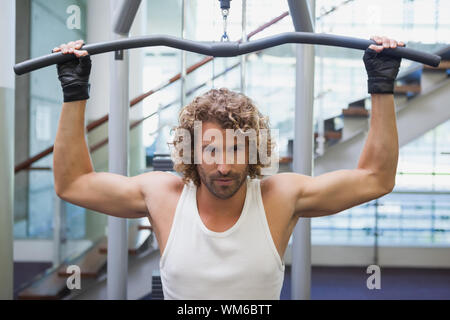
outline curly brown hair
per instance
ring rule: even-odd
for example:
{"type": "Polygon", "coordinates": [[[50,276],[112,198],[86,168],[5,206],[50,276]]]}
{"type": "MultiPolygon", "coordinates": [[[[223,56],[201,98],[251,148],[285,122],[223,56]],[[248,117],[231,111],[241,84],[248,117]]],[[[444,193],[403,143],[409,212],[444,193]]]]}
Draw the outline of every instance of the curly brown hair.
{"type": "Polygon", "coordinates": [[[268,157],[271,157],[275,144],[270,133],[270,126],[268,117],[262,115],[250,98],[241,93],[234,92],[225,88],[219,89],[213,89],[200,96],[196,97],[192,102],[181,109],[179,113],[178,126],[171,129],[176,132],[172,143],[174,147],[172,151],[172,159],[174,162],[174,170],[180,174],[185,184],[191,181],[198,186],[200,185],[200,178],[194,161],[194,139],[190,139],[190,144],[191,156],[183,155],[183,137],[181,132],[189,132],[190,137],[194,137],[194,122],[199,121],[205,122],[212,121],[219,123],[223,129],[229,129],[240,130],[242,133],[252,128],[256,133],[257,161],[253,164],[248,164],[248,175],[252,178],[261,177],[261,168],[270,167],[271,164],[262,163],[260,157],[260,130],[265,128],[267,133],[266,140],[266,146],[263,146],[268,157]]]}

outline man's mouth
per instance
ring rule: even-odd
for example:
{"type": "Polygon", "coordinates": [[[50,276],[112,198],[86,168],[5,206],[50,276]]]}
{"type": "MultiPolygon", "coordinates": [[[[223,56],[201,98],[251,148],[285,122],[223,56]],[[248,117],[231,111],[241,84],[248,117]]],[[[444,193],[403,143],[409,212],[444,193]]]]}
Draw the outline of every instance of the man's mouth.
{"type": "Polygon", "coordinates": [[[220,185],[230,185],[233,181],[233,179],[215,179],[216,182],[220,185]]]}

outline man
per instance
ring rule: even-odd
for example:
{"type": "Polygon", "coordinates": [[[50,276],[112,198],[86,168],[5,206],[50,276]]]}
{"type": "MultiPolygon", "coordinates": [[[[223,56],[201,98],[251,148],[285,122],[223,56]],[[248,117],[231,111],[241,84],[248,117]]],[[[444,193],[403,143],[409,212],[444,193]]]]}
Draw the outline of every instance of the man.
{"type": "Polygon", "coordinates": [[[259,157],[257,162],[250,162],[250,140],[243,144],[226,141],[226,129],[254,129],[258,132],[268,128],[268,123],[249,98],[226,89],[212,90],[196,99],[180,111],[178,132],[192,134],[195,130],[195,123],[200,123],[200,137],[177,139],[172,143],[177,147],[193,146],[193,150],[186,149],[174,158],[179,176],[163,172],[152,172],[133,177],[94,172],[85,139],[84,118],[86,101],[89,97],[89,77],[91,62],[87,51],[81,50],[83,41],[70,42],[53,50],[76,55],[79,59],[58,66],[58,74],[63,88],[64,102],[54,149],[54,168],[55,188],[59,197],[74,204],[113,216],[125,218],[148,218],[154,229],[161,253],[160,267],[165,299],[279,299],[284,273],[283,256],[296,223],[302,217],[319,217],[333,214],[390,193],[394,186],[398,156],[398,142],[393,93],[394,82],[402,59],[381,55],[382,49],[405,45],[387,37],[372,37],[376,43],[367,49],[363,58],[368,75],[368,86],[372,101],[370,130],[357,167],[352,170],[340,170],[313,177],[292,173],[275,174],[260,180],[256,179],[264,166],[259,157]],[[244,155],[245,162],[235,161],[240,155],[244,155]],[[233,161],[226,160],[229,154],[233,161]]]}

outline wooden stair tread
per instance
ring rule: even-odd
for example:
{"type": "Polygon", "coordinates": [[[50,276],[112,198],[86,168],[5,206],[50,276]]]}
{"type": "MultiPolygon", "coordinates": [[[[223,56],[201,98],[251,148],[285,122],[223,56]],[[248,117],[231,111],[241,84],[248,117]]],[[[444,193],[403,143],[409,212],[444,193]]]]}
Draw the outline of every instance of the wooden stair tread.
{"type": "Polygon", "coordinates": [[[434,67],[426,65],[424,65],[424,69],[427,70],[443,70],[450,69],[450,60],[441,60],[441,61],[439,65],[440,66],[434,67]]]}
{"type": "Polygon", "coordinates": [[[350,107],[346,109],[342,109],[342,113],[344,116],[363,117],[367,117],[369,116],[369,112],[367,109],[360,107],[350,107]]]}
{"type": "Polygon", "coordinates": [[[342,138],[342,132],[340,131],[327,131],[326,130],[325,135],[326,140],[337,140],[342,138]]]}
{"type": "Polygon", "coordinates": [[[138,230],[148,230],[153,231],[153,227],[149,225],[148,226],[146,225],[139,225],[138,228],[138,230]]]}
{"type": "Polygon", "coordinates": [[[57,269],[39,279],[23,290],[18,295],[18,299],[24,300],[33,299],[45,300],[60,299],[64,296],[69,293],[69,290],[66,283],[68,274],[66,272],[68,265],[76,265],[80,267],[82,277],[96,277],[101,269],[106,263],[106,259],[104,255],[99,254],[98,248],[104,244],[106,240],[106,236],[104,238],[86,252],[86,253],[67,264],[63,264],[57,269]]]}
{"type": "Polygon", "coordinates": [[[292,163],[293,158],[288,156],[284,157],[280,157],[279,159],[279,163],[282,164],[287,164],[292,163]]]}
{"type": "Polygon", "coordinates": [[[394,93],[397,94],[415,93],[419,93],[421,92],[421,88],[420,84],[407,84],[403,85],[396,85],[394,88],[394,93]]]}
{"type": "Polygon", "coordinates": [[[18,299],[23,300],[37,299],[42,300],[50,300],[59,299],[68,293],[69,290],[66,283],[66,278],[59,276],[57,271],[55,271],[43,277],[43,278],[35,282],[30,286],[21,291],[18,295],[18,299]]]}
{"type": "MultiPolygon", "coordinates": [[[[83,277],[94,278],[98,277],[101,271],[106,264],[107,260],[107,257],[101,253],[99,249],[106,245],[107,241],[107,237],[103,237],[101,240],[84,254],[69,264],[76,265],[80,267],[81,275],[83,277]]],[[[58,275],[64,277],[70,275],[66,272],[68,265],[64,264],[59,268],[58,275]]]]}
{"type": "MultiPolygon", "coordinates": [[[[326,131],[324,134],[326,140],[338,140],[342,138],[342,131],[326,131]]],[[[314,133],[314,138],[317,139],[318,137],[318,132],[314,133]]]]}

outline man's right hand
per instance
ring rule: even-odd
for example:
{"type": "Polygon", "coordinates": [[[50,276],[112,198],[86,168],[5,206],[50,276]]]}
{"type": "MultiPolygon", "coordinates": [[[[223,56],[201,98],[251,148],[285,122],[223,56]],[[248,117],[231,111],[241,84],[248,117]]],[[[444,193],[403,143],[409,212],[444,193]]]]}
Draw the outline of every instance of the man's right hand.
{"type": "Polygon", "coordinates": [[[89,81],[89,77],[91,69],[91,60],[89,54],[86,50],[80,50],[84,43],[82,39],[77,41],[63,44],[58,47],[54,48],[52,52],[61,52],[64,54],[74,54],[78,59],[69,61],[58,65],[57,67],[58,75],[63,90],[64,102],[80,101],[89,99],[89,92],[90,86],[89,81]]]}

